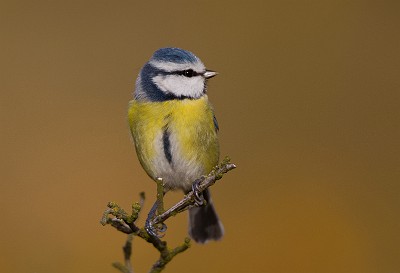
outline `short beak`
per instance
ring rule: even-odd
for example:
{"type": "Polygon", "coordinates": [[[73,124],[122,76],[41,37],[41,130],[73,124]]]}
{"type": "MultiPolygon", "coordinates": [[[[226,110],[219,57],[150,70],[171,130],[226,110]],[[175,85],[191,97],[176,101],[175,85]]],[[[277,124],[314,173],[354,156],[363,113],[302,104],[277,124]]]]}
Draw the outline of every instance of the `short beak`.
{"type": "Polygon", "coordinates": [[[208,79],[213,77],[217,75],[218,73],[214,71],[210,70],[206,70],[203,75],[206,79],[208,79]]]}

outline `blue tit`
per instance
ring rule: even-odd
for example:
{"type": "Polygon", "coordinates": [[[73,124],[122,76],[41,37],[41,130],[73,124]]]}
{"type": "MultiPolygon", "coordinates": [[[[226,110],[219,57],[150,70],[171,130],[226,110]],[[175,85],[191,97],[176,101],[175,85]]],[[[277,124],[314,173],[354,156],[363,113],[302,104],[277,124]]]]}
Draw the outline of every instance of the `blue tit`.
{"type": "MultiPolygon", "coordinates": [[[[128,115],[130,128],[133,138],[138,158],[143,168],[153,180],[162,179],[165,191],[181,189],[184,193],[190,192],[194,181],[203,175],[207,175],[218,163],[219,159],[218,126],[213,109],[208,99],[207,92],[207,80],[213,77],[218,73],[207,69],[198,57],[189,51],[177,48],[162,48],[157,50],[141,70],[136,81],[136,86],[133,100],[130,101],[128,115]]],[[[189,234],[197,243],[204,243],[209,240],[219,240],[223,235],[223,227],[216,213],[208,189],[203,193],[207,205],[189,209],[189,234]]]]}

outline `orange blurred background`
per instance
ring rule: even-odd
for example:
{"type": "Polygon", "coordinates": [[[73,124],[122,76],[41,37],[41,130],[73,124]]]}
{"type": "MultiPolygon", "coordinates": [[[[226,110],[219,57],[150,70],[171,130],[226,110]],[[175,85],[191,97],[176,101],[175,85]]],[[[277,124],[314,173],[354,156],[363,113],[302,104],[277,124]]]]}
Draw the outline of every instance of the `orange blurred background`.
{"type": "MultiPolygon", "coordinates": [[[[212,188],[215,204],[225,226],[226,235],[221,242],[197,245],[177,257],[167,268],[165,272],[368,272],[399,272],[400,268],[400,125],[400,5],[395,1],[199,1],[1,1],[0,6],[0,56],[1,166],[0,201],[3,219],[0,229],[0,264],[2,272],[118,272],[109,264],[121,260],[125,235],[98,223],[108,201],[116,201],[127,209],[142,190],[147,193],[146,212],[154,200],[155,186],[140,167],[129,135],[126,117],[127,108],[139,70],[157,48],[174,45],[192,51],[211,69],[221,74],[209,82],[209,94],[219,120],[222,155],[229,155],[238,167],[212,188]]],[[[133,261],[135,272],[147,272],[157,257],[157,252],[144,242],[134,239],[133,261]]],[[[167,222],[169,227],[166,239],[174,246],[186,237],[187,215],[180,215],[167,222]]],[[[168,194],[168,205],[178,200],[182,193],[168,194]]]]}

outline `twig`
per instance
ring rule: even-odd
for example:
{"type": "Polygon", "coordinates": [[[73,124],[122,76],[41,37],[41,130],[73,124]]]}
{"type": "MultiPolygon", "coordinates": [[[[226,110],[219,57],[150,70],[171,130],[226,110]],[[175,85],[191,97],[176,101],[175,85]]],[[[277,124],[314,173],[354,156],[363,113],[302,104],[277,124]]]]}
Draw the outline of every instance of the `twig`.
{"type": "Polygon", "coordinates": [[[153,265],[150,271],[150,273],[156,273],[161,272],[170,261],[178,254],[186,250],[190,247],[190,239],[186,237],[183,243],[183,244],[177,247],[172,250],[168,250],[166,247],[166,243],[164,251],[160,252],[160,257],[158,261],[153,265]]]}
{"type": "MultiPolygon", "coordinates": [[[[199,192],[202,192],[212,185],[218,180],[222,178],[223,174],[224,174],[233,169],[236,168],[236,165],[230,162],[229,158],[225,158],[225,160],[220,164],[207,176],[203,176],[200,183],[198,188],[199,192]]],[[[157,216],[152,222],[153,226],[157,224],[162,223],[172,216],[173,216],[189,208],[194,205],[195,201],[194,200],[194,194],[192,190],[180,201],[160,215],[157,216]]]]}
{"type": "MultiPolygon", "coordinates": [[[[134,273],[131,264],[132,240],[132,235],[137,236],[152,244],[160,253],[160,257],[151,268],[150,273],[154,273],[161,272],[170,261],[178,254],[186,250],[190,247],[190,239],[186,237],[182,244],[172,249],[168,248],[166,241],[162,241],[159,237],[149,235],[144,228],[139,228],[135,223],[138,218],[145,199],[144,193],[140,193],[140,201],[133,204],[130,216],[116,202],[108,202],[107,208],[104,212],[100,222],[103,225],[109,224],[118,230],[129,235],[125,245],[123,248],[124,254],[125,265],[116,262],[112,265],[123,273],[134,273]]],[[[195,199],[193,192],[189,192],[183,199],[166,211],[164,211],[163,202],[163,194],[164,190],[161,178],[157,183],[157,200],[159,203],[158,212],[158,216],[153,219],[151,223],[153,226],[162,223],[172,216],[184,211],[194,205],[195,199]]],[[[213,169],[209,175],[201,177],[198,184],[198,191],[202,192],[214,184],[217,180],[221,179],[224,174],[237,167],[231,163],[229,158],[225,158],[220,164],[213,169]]]]}
{"type": "Polygon", "coordinates": [[[157,213],[160,214],[164,213],[164,187],[163,180],[162,178],[158,178],[156,182],[157,186],[157,204],[158,202],[157,209],[157,213]]]}
{"type": "Polygon", "coordinates": [[[131,263],[132,245],[133,234],[128,234],[126,242],[123,248],[124,257],[125,265],[122,264],[118,262],[113,263],[112,265],[117,269],[124,273],[134,273],[131,263]]]}

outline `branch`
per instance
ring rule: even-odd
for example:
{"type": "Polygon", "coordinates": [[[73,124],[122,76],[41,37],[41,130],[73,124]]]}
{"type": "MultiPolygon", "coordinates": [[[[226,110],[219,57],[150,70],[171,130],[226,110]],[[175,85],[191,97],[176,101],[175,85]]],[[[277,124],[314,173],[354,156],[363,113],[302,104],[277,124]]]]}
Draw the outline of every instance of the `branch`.
{"type": "MultiPolygon", "coordinates": [[[[132,205],[132,211],[130,215],[115,202],[108,202],[107,208],[104,212],[100,222],[103,225],[109,224],[118,230],[129,235],[125,245],[123,249],[125,261],[125,265],[116,262],[112,265],[123,273],[134,273],[130,261],[132,249],[132,235],[137,236],[152,244],[160,253],[160,257],[151,268],[150,272],[153,273],[161,272],[170,261],[178,254],[186,250],[190,247],[190,239],[186,237],[182,244],[172,249],[168,248],[166,241],[163,241],[158,237],[148,234],[144,228],[139,228],[135,223],[137,220],[145,199],[144,193],[140,194],[141,200],[132,205]]],[[[161,224],[169,218],[190,208],[195,205],[195,196],[192,190],[183,199],[169,209],[164,212],[163,203],[163,192],[164,192],[162,180],[157,181],[157,199],[160,205],[158,208],[158,216],[154,218],[151,222],[153,226],[161,224]]],[[[204,191],[209,187],[216,183],[217,180],[221,179],[224,174],[236,168],[235,164],[230,163],[230,158],[225,158],[222,162],[211,171],[209,175],[201,177],[197,180],[198,186],[197,190],[200,193],[204,191]]]]}
{"type": "MultiPolygon", "coordinates": [[[[236,168],[236,164],[230,163],[230,158],[225,158],[219,165],[214,168],[208,176],[204,176],[200,178],[198,190],[202,192],[214,184],[218,180],[222,178],[225,173],[236,168]]],[[[193,191],[191,191],[180,201],[160,215],[157,216],[152,222],[153,226],[157,224],[162,223],[172,216],[174,216],[179,213],[182,212],[191,207],[195,204],[195,197],[193,191]]]]}
{"type": "Polygon", "coordinates": [[[156,273],[161,272],[170,261],[178,254],[186,250],[190,247],[190,239],[186,237],[183,243],[183,244],[177,247],[172,250],[168,250],[166,242],[163,242],[165,247],[164,247],[163,251],[160,251],[160,257],[152,267],[150,271],[150,273],[156,273]]]}
{"type": "Polygon", "coordinates": [[[125,263],[124,265],[118,262],[116,262],[112,264],[115,268],[119,270],[123,273],[133,273],[133,270],[130,259],[131,259],[132,248],[132,244],[133,234],[129,234],[126,242],[123,248],[124,257],[125,263]]]}

